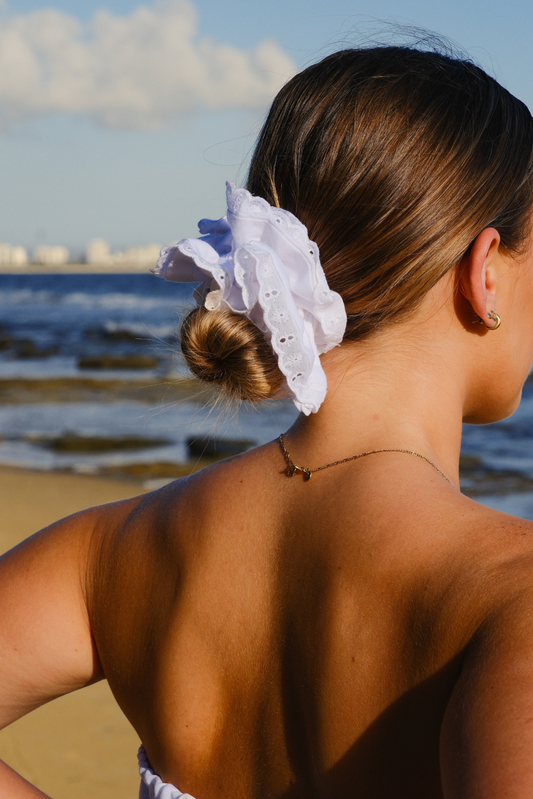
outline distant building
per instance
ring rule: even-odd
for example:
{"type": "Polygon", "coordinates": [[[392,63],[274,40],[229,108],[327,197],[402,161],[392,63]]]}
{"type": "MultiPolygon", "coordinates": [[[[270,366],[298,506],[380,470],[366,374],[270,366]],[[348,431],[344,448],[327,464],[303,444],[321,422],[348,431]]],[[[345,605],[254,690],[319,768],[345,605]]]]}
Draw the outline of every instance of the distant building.
{"type": "Polygon", "coordinates": [[[69,261],[69,251],[66,247],[59,245],[40,245],[33,250],[32,261],[33,263],[45,265],[58,265],[67,264],[69,261]]]}
{"type": "Polygon", "coordinates": [[[87,246],[85,256],[86,263],[92,265],[107,264],[111,264],[113,257],[111,254],[109,244],[102,239],[93,239],[87,246]]]}
{"type": "Polygon", "coordinates": [[[146,246],[142,246],[130,247],[125,250],[122,255],[122,259],[125,264],[134,266],[143,267],[155,264],[159,257],[161,248],[160,244],[151,244],[146,246]]]}
{"type": "Polygon", "coordinates": [[[145,246],[139,246],[129,247],[124,250],[111,253],[109,244],[102,239],[94,239],[87,246],[85,256],[86,263],[92,265],[106,265],[110,267],[121,267],[125,268],[132,267],[140,269],[144,269],[155,264],[159,256],[161,248],[159,244],[152,244],[145,246]]]}
{"type": "Polygon", "coordinates": [[[20,246],[15,246],[5,243],[0,243],[0,265],[22,266],[26,265],[28,261],[28,257],[26,249],[20,246]]]}

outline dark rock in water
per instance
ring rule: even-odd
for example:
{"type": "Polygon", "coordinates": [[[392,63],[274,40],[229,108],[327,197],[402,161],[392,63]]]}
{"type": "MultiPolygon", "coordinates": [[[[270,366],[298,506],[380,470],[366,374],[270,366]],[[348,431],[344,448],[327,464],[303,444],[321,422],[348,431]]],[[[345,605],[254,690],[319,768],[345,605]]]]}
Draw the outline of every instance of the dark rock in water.
{"type": "Polygon", "coordinates": [[[136,354],[130,355],[105,355],[83,356],[78,359],[78,366],[80,369],[103,370],[121,370],[128,369],[135,370],[152,369],[157,367],[159,363],[159,359],[153,356],[136,354]]]}
{"type": "Polygon", "coordinates": [[[53,347],[42,349],[36,346],[35,342],[30,339],[13,339],[12,346],[16,358],[24,359],[48,358],[58,353],[58,347],[53,347]]]}
{"type": "Polygon", "coordinates": [[[255,445],[254,441],[246,439],[228,439],[215,437],[206,439],[194,438],[187,438],[187,446],[190,457],[199,457],[215,459],[220,459],[229,457],[243,453],[255,445]]]}
{"type": "Polygon", "coordinates": [[[469,454],[462,454],[460,458],[460,481],[462,493],[472,498],[488,495],[497,495],[501,496],[511,493],[533,492],[533,477],[516,470],[502,469],[484,463],[480,457],[469,454]]]}
{"type": "Polygon", "coordinates": [[[32,339],[20,338],[13,337],[7,334],[0,327],[0,351],[6,351],[11,350],[14,357],[20,359],[27,359],[46,358],[51,356],[57,354],[59,348],[55,347],[42,348],[38,347],[32,339]]]}
{"type": "Polygon", "coordinates": [[[0,324],[0,352],[10,348],[12,346],[13,340],[12,336],[8,334],[4,325],[0,324]]]}
{"type": "Polygon", "coordinates": [[[493,495],[504,496],[511,493],[526,493],[533,492],[533,479],[519,472],[505,471],[485,472],[461,477],[461,489],[462,493],[469,497],[474,498],[489,495],[493,495]]]}
{"type": "Polygon", "coordinates": [[[171,379],[148,377],[142,380],[133,381],[126,377],[109,378],[90,376],[77,376],[70,378],[0,378],[0,406],[4,404],[13,404],[51,402],[111,402],[125,400],[133,400],[151,405],[163,402],[197,401],[201,400],[202,404],[215,403],[216,395],[212,389],[207,389],[194,379],[190,378],[171,379]]]}
{"type": "Polygon", "coordinates": [[[89,452],[98,453],[105,452],[138,450],[168,445],[170,441],[163,439],[151,439],[133,436],[119,437],[93,436],[81,436],[74,433],[68,433],[63,436],[55,438],[41,439],[28,438],[29,441],[57,452],[89,452]]]}
{"type": "Polygon", "coordinates": [[[131,341],[135,341],[142,340],[138,333],[132,331],[127,329],[121,329],[119,328],[115,330],[104,330],[103,333],[105,339],[112,340],[131,341]]]}
{"type": "Polygon", "coordinates": [[[482,469],[482,464],[481,460],[478,456],[467,454],[461,454],[459,464],[459,466],[461,473],[467,473],[474,472],[478,471],[482,469]]]}
{"type": "MultiPolygon", "coordinates": [[[[92,340],[98,339],[116,341],[127,341],[134,342],[144,339],[137,332],[124,328],[116,328],[109,329],[104,327],[102,328],[89,328],[85,329],[84,334],[85,338],[92,340]]],[[[149,339],[148,334],[144,338],[149,339]]]]}

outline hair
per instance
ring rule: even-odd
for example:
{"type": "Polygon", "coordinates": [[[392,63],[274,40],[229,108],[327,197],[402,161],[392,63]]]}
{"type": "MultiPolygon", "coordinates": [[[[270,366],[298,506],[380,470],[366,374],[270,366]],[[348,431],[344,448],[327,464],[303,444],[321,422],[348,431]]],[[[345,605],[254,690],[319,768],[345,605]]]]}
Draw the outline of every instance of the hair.
{"type": "Polygon", "coordinates": [[[200,379],[208,383],[214,383],[225,389],[229,399],[260,402],[271,397],[282,387],[283,378],[271,348],[261,331],[243,315],[227,312],[208,311],[201,306],[189,312],[184,318],[181,328],[181,349],[191,371],[200,379]]]}
{"type": "MultiPolygon", "coordinates": [[[[359,341],[414,312],[428,291],[463,257],[478,234],[488,226],[498,229],[503,249],[518,256],[528,238],[531,226],[533,157],[533,121],[527,107],[471,61],[400,45],[338,51],[297,74],[283,87],[275,99],[260,134],[250,166],[247,187],[250,192],[294,214],[306,225],[310,238],[317,243],[329,287],[343,297],[349,318],[344,340],[359,341]]],[[[182,349],[192,371],[205,380],[216,382],[225,395],[255,401],[273,395],[283,383],[274,354],[252,322],[234,313],[197,308],[188,315],[182,327],[182,349]]]]}

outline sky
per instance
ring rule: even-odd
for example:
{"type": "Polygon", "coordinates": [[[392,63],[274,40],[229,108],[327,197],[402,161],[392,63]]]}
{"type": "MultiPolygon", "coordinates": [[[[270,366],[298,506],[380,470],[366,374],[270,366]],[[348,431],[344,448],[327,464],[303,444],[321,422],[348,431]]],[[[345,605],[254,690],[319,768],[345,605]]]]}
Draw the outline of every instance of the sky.
{"type": "Polygon", "coordinates": [[[291,0],[145,0],[0,0],[0,241],[32,248],[40,244],[64,244],[77,256],[92,238],[104,238],[116,249],[155,242],[164,245],[195,233],[198,218],[218,218],[225,213],[224,180],[244,184],[249,156],[266,111],[277,90],[295,72],[340,47],[392,39],[396,24],[423,28],[449,38],[533,109],[533,4],[517,0],[291,0]]]}

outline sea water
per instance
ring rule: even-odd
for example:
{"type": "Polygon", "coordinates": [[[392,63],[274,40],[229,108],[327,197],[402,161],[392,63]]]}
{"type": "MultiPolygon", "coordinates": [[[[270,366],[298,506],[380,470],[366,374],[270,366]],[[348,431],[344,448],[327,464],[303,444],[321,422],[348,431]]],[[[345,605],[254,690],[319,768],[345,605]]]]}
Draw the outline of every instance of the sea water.
{"type": "Polygon", "coordinates": [[[71,389],[66,402],[48,401],[49,392],[35,390],[29,401],[25,390],[23,400],[0,401],[0,463],[27,467],[95,472],[102,466],[149,462],[184,463],[188,458],[186,440],[216,436],[265,443],[290,426],[297,413],[291,401],[270,403],[262,409],[243,409],[237,414],[214,410],[192,394],[176,401],[166,401],[165,382],[186,376],[175,335],[183,313],[194,305],[191,285],[166,282],[149,274],[0,274],[0,384],[18,384],[19,394],[26,385],[39,386],[38,380],[50,382],[60,378],[67,387],[70,379],[108,381],[110,388],[102,391],[97,401],[85,401],[71,389]],[[67,453],[48,448],[45,443],[70,435],[115,438],[137,437],[165,442],[137,450],[67,453]],[[153,362],[144,368],[94,368],[105,364],[105,358],[122,358],[126,364],[139,356],[153,362]],[[147,382],[160,387],[158,400],[151,391],[149,400],[144,402],[142,386],[147,382]],[[118,399],[110,384],[118,382],[123,386],[118,399]],[[131,386],[130,396],[124,400],[124,386],[131,386]],[[92,368],[81,368],[87,362],[92,368]]]}
{"type": "MultiPolygon", "coordinates": [[[[175,335],[182,313],[193,304],[191,285],[167,283],[149,274],[0,274],[0,384],[16,381],[20,389],[26,381],[83,378],[131,385],[131,398],[103,390],[97,400],[68,395],[68,401],[50,401],[46,391],[21,402],[12,399],[0,403],[0,463],[37,468],[96,472],[104,465],[163,462],[182,463],[187,460],[187,439],[213,436],[248,439],[260,444],[273,439],[293,422],[297,412],[290,401],[269,403],[262,409],[244,409],[236,415],[219,414],[191,396],[173,402],[165,402],[164,382],[184,375],[184,368],[179,358],[175,335]],[[97,452],[62,452],[42,445],[66,435],[118,438],[146,438],[145,448],[121,451],[119,443],[113,450],[97,452]],[[147,381],[162,383],[161,399],[145,401],[136,386],[147,381]],[[121,368],[121,364],[131,365],[140,356],[146,360],[145,368],[121,368]],[[119,358],[116,368],[103,368],[108,357],[119,358]]],[[[490,506],[533,519],[533,381],[527,381],[520,409],[509,419],[490,426],[465,426],[462,445],[463,479],[466,490],[490,506]]]]}

